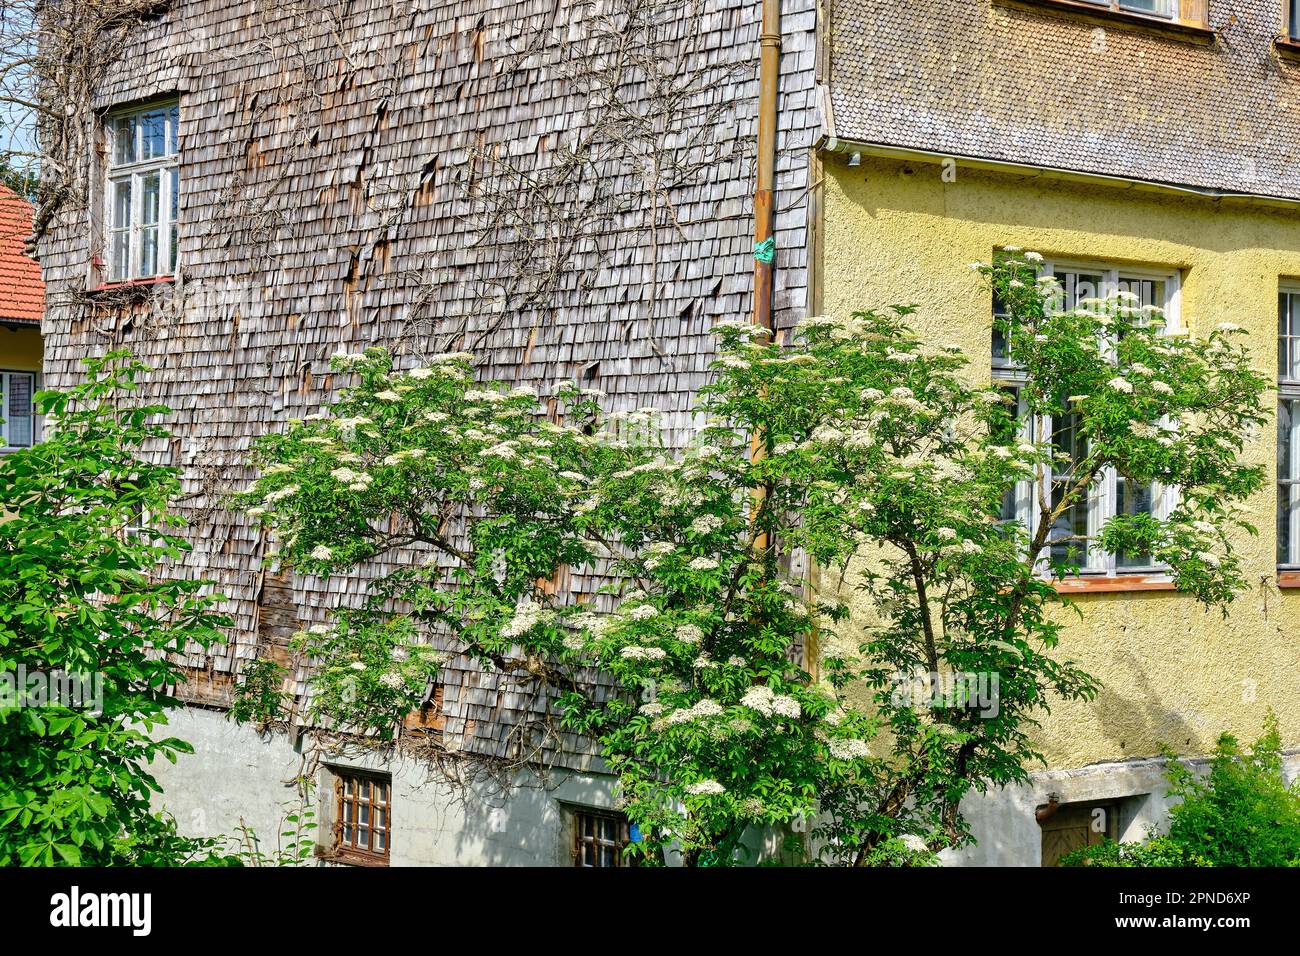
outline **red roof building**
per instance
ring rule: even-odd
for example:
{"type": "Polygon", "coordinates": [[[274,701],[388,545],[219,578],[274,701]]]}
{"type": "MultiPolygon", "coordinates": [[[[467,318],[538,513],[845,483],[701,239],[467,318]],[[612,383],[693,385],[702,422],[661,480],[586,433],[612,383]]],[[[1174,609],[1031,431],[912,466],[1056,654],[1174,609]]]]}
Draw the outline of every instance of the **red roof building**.
{"type": "Polygon", "coordinates": [[[0,323],[7,325],[30,325],[39,327],[44,304],[44,287],[39,264],[24,253],[24,244],[32,229],[33,210],[30,203],[8,188],[0,184],[0,323]]]}

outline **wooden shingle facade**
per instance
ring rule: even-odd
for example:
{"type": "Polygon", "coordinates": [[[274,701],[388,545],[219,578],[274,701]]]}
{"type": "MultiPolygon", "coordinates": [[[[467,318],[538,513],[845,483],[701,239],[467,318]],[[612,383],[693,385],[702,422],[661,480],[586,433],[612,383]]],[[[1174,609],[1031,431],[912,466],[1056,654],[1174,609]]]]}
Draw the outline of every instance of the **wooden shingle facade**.
{"type": "MultiPolygon", "coordinates": [[[[237,624],[228,646],[188,662],[197,670],[192,695],[220,704],[244,661],[281,648],[288,634],[363,594],[366,575],[313,580],[262,566],[268,543],[253,522],[224,505],[250,479],[244,459],[254,438],[329,402],[339,386],[327,367],[332,353],[383,344],[412,366],[425,354],[460,349],[476,352],[482,378],[550,386],[571,379],[605,390],[616,408],[658,407],[679,442],[691,433],[693,394],[706,380],[715,320],[748,316],[752,290],[752,208],[760,2],[755,0],[172,0],[141,21],[96,93],[86,135],[97,145],[82,194],[62,206],[38,245],[50,296],[45,322],[47,383],[56,388],[76,381],[83,357],[125,345],[151,366],[146,396],[170,406],[172,439],[156,456],[184,469],[183,511],[194,547],[181,573],[213,579],[237,624]],[[106,268],[105,125],[121,109],[178,100],[178,266],[163,280],[114,284],[106,268]]],[[[808,299],[807,224],[809,161],[817,126],[815,15],[813,0],[785,0],[778,150],[776,314],[783,327],[805,314],[808,299]]],[[[517,730],[546,703],[461,659],[450,661],[439,689],[443,738],[447,750],[515,760],[532,745],[517,730]]],[[[590,593],[596,583],[575,577],[572,590],[590,593]]]]}

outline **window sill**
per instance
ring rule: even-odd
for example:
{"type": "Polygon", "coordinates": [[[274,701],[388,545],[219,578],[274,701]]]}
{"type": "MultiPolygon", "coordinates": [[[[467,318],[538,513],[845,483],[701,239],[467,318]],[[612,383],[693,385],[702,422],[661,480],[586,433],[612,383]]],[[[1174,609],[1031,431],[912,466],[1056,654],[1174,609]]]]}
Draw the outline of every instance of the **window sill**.
{"type": "Polygon", "coordinates": [[[1278,570],[1276,577],[1276,584],[1279,589],[1287,589],[1300,588],[1300,570],[1278,570]]]}
{"type": "Polygon", "coordinates": [[[317,846],[315,856],[324,862],[353,866],[373,868],[388,868],[390,859],[386,856],[357,853],[317,846]]]}
{"type": "Polygon", "coordinates": [[[176,275],[169,274],[147,278],[102,283],[89,290],[89,294],[107,293],[115,290],[145,288],[162,284],[174,284],[176,275]]]}
{"type": "Polygon", "coordinates": [[[1079,575],[1065,578],[1052,582],[1058,593],[1075,594],[1117,593],[1147,591],[1174,591],[1177,587],[1167,574],[1129,574],[1125,575],[1079,575]]]}
{"type": "Polygon", "coordinates": [[[1300,40],[1294,39],[1284,35],[1280,35],[1274,38],[1274,48],[1281,58],[1296,62],[1300,62],[1300,40]]]}
{"type": "Polygon", "coordinates": [[[1128,27],[1139,31],[1174,37],[1195,43],[1212,44],[1217,40],[1217,33],[1204,23],[1185,21],[1149,15],[1134,11],[1118,10],[1079,0],[995,0],[996,4],[1058,13],[1076,19],[1124,28],[1128,27]]]}

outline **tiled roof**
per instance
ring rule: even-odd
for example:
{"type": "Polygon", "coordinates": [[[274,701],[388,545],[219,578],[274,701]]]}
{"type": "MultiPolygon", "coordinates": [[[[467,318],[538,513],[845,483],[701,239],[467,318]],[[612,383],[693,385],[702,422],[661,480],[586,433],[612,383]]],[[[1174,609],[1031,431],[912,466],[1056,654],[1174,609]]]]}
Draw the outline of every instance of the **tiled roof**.
{"type": "Polygon", "coordinates": [[[23,252],[24,243],[32,230],[32,209],[29,203],[5,186],[0,185],[0,320],[18,320],[24,322],[39,323],[43,312],[44,288],[39,265],[23,252]]]}
{"type": "Polygon", "coordinates": [[[836,136],[840,139],[1110,175],[1219,191],[1300,199],[1300,60],[1276,53],[1272,39],[1282,32],[1282,5],[1274,0],[1210,0],[1208,23],[1220,33],[1201,42],[1156,29],[1136,30],[1058,10],[1045,10],[1001,0],[911,0],[906,4],[876,0],[832,0],[831,98],[836,136]]]}

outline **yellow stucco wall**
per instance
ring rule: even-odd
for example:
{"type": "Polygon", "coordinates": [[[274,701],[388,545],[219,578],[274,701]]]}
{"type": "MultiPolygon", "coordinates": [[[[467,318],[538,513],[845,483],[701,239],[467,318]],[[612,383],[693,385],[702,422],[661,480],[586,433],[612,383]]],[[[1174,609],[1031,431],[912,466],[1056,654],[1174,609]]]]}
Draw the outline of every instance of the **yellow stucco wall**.
{"type": "MultiPolygon", "coordinates": [[[[918,331],[936,342],[963,346],[977,376],[988,368],[991,300],[969,263],[989,260],[995,247],[1013,244],[1054,257],[1179,268],[1182,272],[1181,321],[1195,333],[1229,320],[1248,330],[1260,370],[1276,375],[1277,291],[1280,277],[1300,277],[1300,210],[1221,203],[1198,198],[957,168],[956,181],[945,183],[938,165],[869,159],[852,169],[842,157],[826,157],[823,224],[823,311],[833,314],[903,302],[921,307],[913,319],[918,331]]],[[[1300,593],[1274,587],[1274,430],[1267,427],[1250,439],[1247,455],[1268,468],[1269,484],[1248,506],[1261,535],[1237,542],[1254,588],[1239,598],[1228,619],[1202,610],[1187,596],[1166,592],[1093,595],[1078,598],[1085,619],[1068,625],[1060,649],[1101,680],[1105,688],[1094,703],[1058,703],[1043,723],[1038,742],[1053,769],[1157,754],[1165,744],[1181,753],[1205,753],[1224,729],[1253,741],[1268,705],[1279,713],[1287,746],[1300,745],[1300,593]]]]}
{"type": "Polygon", "coordinates": [[[42,367],[42,340],[39,330],[32,328],[23,328],[13,329],[0,326],[0,368],[25,371],[40,371],[42,367]]]}

